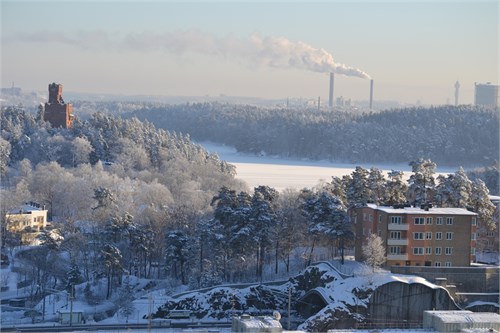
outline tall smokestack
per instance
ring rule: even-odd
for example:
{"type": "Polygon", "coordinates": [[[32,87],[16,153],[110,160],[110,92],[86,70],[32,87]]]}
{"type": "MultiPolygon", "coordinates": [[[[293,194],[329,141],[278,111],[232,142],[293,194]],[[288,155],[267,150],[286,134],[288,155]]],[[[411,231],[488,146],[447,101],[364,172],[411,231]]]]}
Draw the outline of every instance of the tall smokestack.
{"type": "Polygon", "coordinates": [[[333,108],[334,89],[334,73],[332,72],[330,72],[329,93],[329,107],[332,108],[333,108]]]}
{"type": "Polygon", "coordinates": [[[317,105],[319,111],[320,109],[321,105],[320,101],[321,103],[320,98],[320,96],[318,96],[318,100],[317,105]]]}
{"type": "Polygon", "coordinates": [[[369,104],[369,108],[372,109],[373,101],[373,79],[371,79],[370,82],[370,95],[369,104]]]}

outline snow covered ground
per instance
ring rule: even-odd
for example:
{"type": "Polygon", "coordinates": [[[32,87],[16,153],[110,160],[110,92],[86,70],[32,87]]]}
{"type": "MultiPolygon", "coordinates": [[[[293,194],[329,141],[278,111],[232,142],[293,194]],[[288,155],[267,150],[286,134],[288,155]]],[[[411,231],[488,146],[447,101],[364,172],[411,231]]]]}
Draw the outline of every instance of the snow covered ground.
{"type": "MultiPolygon", "coordinates": [[[[381,169],[385,173],[394,170],[404,171],[406,177],[411,176],[411,167],[407,164],[371,164],[367,163],[351,164],[333,163],[329,161],[317,161],[293,159],[288,159],[262,155],[256,155],[240,153],[233,147],[207,142],[202,142],[198,143],[210,152],[218,154],[220,158],[236,166],[237,173],[236,178],[243,180],[252,188],[261,185],[267,185],[281,191],[286,188],[301,189],[305,187],[310,188],[316,186],[321,180],[329,182],[332,176],[341,177],[352,173],[357,165],[367,169],[374,167],[381,169]]],[[[457,168],[438,168],[438,175],[456,172],[457,168]]]]}

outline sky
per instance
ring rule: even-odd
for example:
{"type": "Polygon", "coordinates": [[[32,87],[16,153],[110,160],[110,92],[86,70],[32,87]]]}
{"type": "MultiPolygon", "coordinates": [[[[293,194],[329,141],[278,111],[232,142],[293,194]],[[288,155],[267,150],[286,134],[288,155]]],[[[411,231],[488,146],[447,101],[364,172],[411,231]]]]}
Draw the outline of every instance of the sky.
{"type": "Polygon", "coordinates": [[[369,96],[369,78],[374,79],[374,99],[399,101],[405,103],[443,104],[454,102],[454,84],[460,82],[459,103],[473,104],[474,83],[499,82],[499,1],[328,1],[312,2],[298,1],[254,2],[227,1],[49,1],[0,0],[1,20],[1,87],[10,87],[13,83],[24,90],[46,91],[49,82],[63,83],[64,91],[127,95],[210,96],[226,95],[275,99],[295,98],[328,99],[329,71],[335,72],[335,95],[356,100],[367,100],[369,96]]]}

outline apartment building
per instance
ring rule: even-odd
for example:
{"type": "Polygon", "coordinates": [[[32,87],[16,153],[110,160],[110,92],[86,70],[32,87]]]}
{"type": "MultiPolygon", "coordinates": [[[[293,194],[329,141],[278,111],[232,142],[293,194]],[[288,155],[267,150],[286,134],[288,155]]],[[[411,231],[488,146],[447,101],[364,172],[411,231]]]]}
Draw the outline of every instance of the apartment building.
{"type": "Polygon", "coordinates": [[[10,232],[21,234],[21,242],[24,244],[32,244],[41,230],[47,227],[47,211],[45,207],[34,202],[29,202],[20,207],[19,209],[11,211],[6,214],[6,223],[5,228],[10,232]]]}
{"type": "Polygon", "coordinates": [[[362,248],[368,236],[374,233],[380,236],[383,240],[386,248],[387,266],[469,266],[475,258],[476,242],[477,214],[461,208],[452,208],[414,207],[402,206],[390,207],[368,204],[367,206],[351,209],[349,213],[355,229],[355,258],[359,261],[364,261],[362,248]]]}

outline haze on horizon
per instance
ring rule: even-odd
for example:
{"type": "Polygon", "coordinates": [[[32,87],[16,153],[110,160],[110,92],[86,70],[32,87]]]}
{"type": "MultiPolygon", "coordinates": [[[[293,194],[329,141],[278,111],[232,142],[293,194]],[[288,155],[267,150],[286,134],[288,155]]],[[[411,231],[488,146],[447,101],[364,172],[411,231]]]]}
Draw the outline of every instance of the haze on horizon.
{"type": "Polygon", "coordinates": [[[274,99],[292,97],[328,99],[328,71],[336,72],[335,95],[360,100],[368,99],[370,75],[375,81],[375,100],[394,100],[409,103],[443,104],[453,99],[455,81],[460,80],[460,103],[472,104],[474,82],[498,82],[498,23],[499,5],[497,1],[461,2],[344,2],[334,1],[314,3],[298,2],[254,3],[232,2],[160,2],[118,1],[96,2],[23,1],[3,0],[1,4],[1,87],[8,87],[13,83],[26,90],[45,90],[49,82],[61,82],[67,91],[108,94],[189,96],[218,95],[257,97],[274,99]]]}

